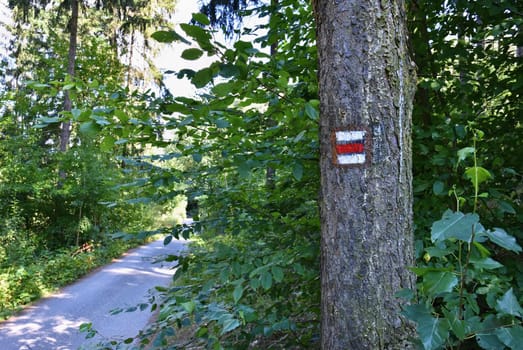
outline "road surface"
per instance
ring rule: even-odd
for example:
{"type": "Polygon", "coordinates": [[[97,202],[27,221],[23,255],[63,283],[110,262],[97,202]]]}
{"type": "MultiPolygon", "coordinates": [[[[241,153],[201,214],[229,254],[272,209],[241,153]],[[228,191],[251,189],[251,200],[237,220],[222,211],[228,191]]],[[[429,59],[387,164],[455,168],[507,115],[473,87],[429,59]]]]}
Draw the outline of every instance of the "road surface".
{"type": "Polygon", "coordinates": [[[173,240],[168,246],[163,246],[163,239],[131,251],[123,257],[87,276],[74,284],[64,288],[57,294],[41,300],[18,315],[0,324],[0,350],[74,350],[80,347],[88,349],[105,338],[116,339],[124,339],[135,336],[148,322],[152,315],[149,308],[144,311],[124,312],[114,315],[109,314],[112,309],[130,307],[149,300],[150,289],[156,286],[167,286],[171,282],[175,263],[154,263],[158,256],[178,253],[185,247],[184,242],[173,240]],[[86,341],[84,333],[79,332],[79,326],[90,321],[100,335],[86,341]]]}

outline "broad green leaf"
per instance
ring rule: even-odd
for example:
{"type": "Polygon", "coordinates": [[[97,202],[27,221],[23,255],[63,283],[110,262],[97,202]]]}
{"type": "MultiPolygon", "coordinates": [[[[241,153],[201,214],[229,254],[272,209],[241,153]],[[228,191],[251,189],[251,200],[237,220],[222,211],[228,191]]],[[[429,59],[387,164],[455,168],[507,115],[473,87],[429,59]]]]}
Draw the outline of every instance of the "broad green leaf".
{"type": "Polygon", "coordinates": [[[49,124],[56,123],[60,122],[60,118],[58,117],[40,117],[42,118],[38,118],[38,122],[44,124],[49,124]]]}
{"type": "Polygon", "coordinates": [[[478,345],[480,345],[482,349],[489,350],[497,350],[504,349],[504,344],[501,342],[496,334],[489,332],[481,332],[477,334],[476,333],[476,338],[478,345]]]}
{"type": "Polygon", "coordinates": [[[231,318],[227,319],[223,322],[223,328],[221,332],[221,336],[222,335],[231,331],[239,327],[240,325],[240,324],[239,320],[231,318]]]}
{"type": "Polygon", "coordinates": [[[459,319],[458,316],[458,312],[459,311],[455,310],[450,311],[445,309],[443,311],[445,317],[448,321],[449,327],[450,327],[450,331],[452,331],[458,339],[463,340],[465,339],[466,335],[466,324],[465,320],[459,319]]]}
{"type": "Polygon", "coordinates": [[[240,74],[240,70],[237,65],[231,64],[220,64],[220,68],[219,72],[220,76],[227,78],[235,77],[236,76],[240,74]]]}
{"type": "Polygon", "coordinates": [[[465,172],[465,176],[469,179],[470,179],[475,189],[476,189],[480,186],[479,185],[492,177],[489,171],[481,167],[472,167],[467,169],[465,172]]]}
{"type": "Polygon", "coordinates": [[[419,304],[413,304],[405,307],[404,314],[411,320],[418,324],[416,328],[421,341],[425,350],[432,350],[441,349],[448,338],[449,328],[450,328],[447,320],[433,317],[425,305],[419,304]]]}
{"type": "Polygon", "coordinates": [[[194,60],[198,59],[202,56],[204,52],[202,50],[195,48],[190,48],[183,51],[181,57],[187,60],[194,60]]]}
{"type": "Polygon", "coordinates": [[[80,124],[79,130],[82,134],[86,135],[93,136],[97,134],[99,130],[95,123],[91,121],[86,122],[80,124]]]}
{"type": "Polygon", "coordinates": [[[456,239],[468,242],[470,242],[472,235],[472,231],[480,229],[479,218],[477,214],[464,214],[460,212],[454,212],[447,210],[443,215],[442,219],[433,223],[431,230],[431,240],[434,242],[443,241],[447,239],[456,239]]]}
{"type": "Polygon", "coordinates": [[[129,116],[123,111],[118,109],[114,111],[114,115],[121,121],[119,122],[125,123],[129,120],[129,116]]]}
{"type": "Polygon", "coordinates": [[[512,287],[497,301],[496,308],[500,313],[508,314],[513,316],[522,317],[523,315],[523,310],[513,292],[512,287]]]}
{"type": "Polygon", "coordinates": [[[249,166],[247,163],[248,162],[242,162],[238,167],[238,172],[241,178],[245,178],[244,179],[249,177],[251,168],[249,166]]]}
{"type": "Polygon", "coordinates": [[[195,311],[196,307],[196,303],[194,301],[191,301],[187,302],[181,303],[181,306],[190,314],[191,314],[195,311]]]}
{"type": "Polygon", "coordinates": [[[494,332],[500,340],[507,346],[511,349],[515,350],[519,350],[523,348],[523,327],[519,325],[513,325],[515,326],[499,328],[494,332]]]}
{"type": "Polygon", "coordinates": [[[308,102],[305,105],[304,110],[305,108],[305,114],[311,119],[315,121],[318,120],[319,116],[319,113],[317,109],[308,102]]]}
{"type": "Polygon", "coordinates": [[[458,163],[465,160],[469,155],[474,154],[475,150],[475,148],[473,147],[466,147],[461,149],[457,152],[458,158],[458,163]]]}
{"type": "Polygon", "coordinates": [[[195,162],[199,163],[201,162],[203,158],[201,154],[199,153],[195,153],[191,155],[193,156],[192,157],[195,162]]]}
{"type": "Polygon", "coordinates": [[[192,19],[197,22],[203,25],[210,25],[210,21],[208,17],[205,14],[201,13],[193,13],[192,15],[192,19]]]}
{"type": "Polygon", "coordinates": [[[108,135],[104,137],[100,145],[100,149],[105,152],[108,152],[112,150],[116,141],[114,137],[110,135],[108,135]]]}
{"type": "Polygon", "coordinates": [[[183,23],[179,25],[185,33],[189,36],[196,40],[199,46],[204,50],[208,52],[214,52],[214,46],[210,43],[211,36],[209,32],[199,26],[183,23]]]}
{"type": "Polygon", "coordinates": [[[82,110],[81,109],[73,108],[71,111],[71,113],[74,119],[77,120],[80,116],[82,114],[82,110]]]}
{"type": "Polygon", "coordinates": [[[158,31],[152,34],[151,37],[157,41],[163,43],[170,43],[175,41],[179,41],[183,42],[187,44],[191,43],[174,31],[170,30],[172,31],[158,31]]]}
{"type": "Polygon", "coordinates": [[[214,121],[216,122],[215,123],[218,128],[227,128],[231,125],[230,124],[227,120],[223,119],[218,119],[214,121]]]}
{"type": "Polygon", "coordinates": [[[448,272],[430,272],[424,275],[422,285],[423,289],[428,295],[432,296],[436,296],[441,293],[451,292],[453,288],[457,285],[458,279],[454,273],[448,272]]]}
{"type": "Polygon", "coordinates": [[[500,263],[491,258],[486,258],[479,259],[475,258],[471,258],[470,261],[474,266],[475,268],[488,269],[486,270],[496,269],[504,266],[500,263]]]}
{"type": "Polygon", "coordinates": [[[521,247],[516,241],[515,237],[511,236],[507,232],[500,228],[495,228],[494,231],[490,230],[487,231],[486,234],[490,241],[508,250],[518,253],[522,251],[521,247]]]}
{"type": "Polygon", "coordinates": [[[271,269],[271,271],[275,281],[277,282],[281,282],[284,278],[284,272],[282,268],[278,266],[273,266],[271,269]]]}
{"type": "Polygon", "coordinates": [[[303,175],[303,166],[301,163],[297,162],[294,164],[293,171],[293,175],[295,179],[299,181],[302,179],[303,175]]]}
{"type": "Polygon", "coordinates": [[[270,289],[272,286],[272,274],[269,272],[267,271],[261,275],[261,286],[266,290],[270,289]]]}
{"type": "Polygon", "coordinates": [[[444,184],[442,181],[435,181],[433,185],[433,193],[437,195],[441,195],[444,194],[445,185],[444,184]]]}
{"type": "Polygon", "coordinates": [[[234,83],[226,82],[227,83],[222,83],[215,85],[212,89],[213,93],[217,96],[219,97],[223,97],[227,96],[233,91],[234,87],[234,83]]]}
{"type": "Polygon", "coordinates": [[[234,302],[236,305],[241,298],[243,294],[244,290],[244,288],[241,283],[234,288],[233,295],[234,302]]]}
{"type": "Polygon", "coordinates": [[[201,70],[197,72],[196,72],[191,81],[197,88],[201,88],[205,87],[208,83],[210,83],[213,78],[213,70],[210,68],[205,68],[201,70]]]}

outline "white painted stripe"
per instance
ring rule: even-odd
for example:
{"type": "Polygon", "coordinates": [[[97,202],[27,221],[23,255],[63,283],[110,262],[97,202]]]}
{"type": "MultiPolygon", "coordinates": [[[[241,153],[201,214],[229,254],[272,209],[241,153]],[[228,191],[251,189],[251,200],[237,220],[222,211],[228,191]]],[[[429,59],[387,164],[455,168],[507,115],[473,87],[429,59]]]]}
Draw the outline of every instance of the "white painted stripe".
{"type": "Polygon", "coordinates": [[[338,162],[338,164],[342,165],[357,164],[364,164],[365,162],[365,154],[350,154],[346,155],[339,155],[337,156],[338,162]]]}
{"type": "Polygon", "coordinates": [[[348,142],[359,141],[363,140],[365,135],[365,131],[337,131],[336,134],[336,141],[341,142],[348,142]]]}

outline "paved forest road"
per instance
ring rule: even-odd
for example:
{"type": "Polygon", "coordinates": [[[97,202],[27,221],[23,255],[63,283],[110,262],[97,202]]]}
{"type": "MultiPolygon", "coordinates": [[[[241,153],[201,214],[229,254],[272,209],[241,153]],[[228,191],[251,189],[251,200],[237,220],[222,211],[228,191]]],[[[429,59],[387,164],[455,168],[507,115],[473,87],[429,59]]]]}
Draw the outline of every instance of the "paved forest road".
{"type": "Polygon", "coordinates": [[[165,286],[169,284],[175,270],[170,268],[176,263],[153,263],[156,257],[167,254],[176,254],[184,248],[184,242],[173,240],[168,246],[163,246],[163,241],[159,240],[143,247],[132,250],[126,255],[113,263],[85,277],[74,284],[63,289],[57,294],[42,300],[25,310],[20,315],[0,324],[0,350],[73,350],[81,346],[89,348],[89,344],[95,344],[103,338],[97,336],[93,339],[85,340],[85,333],[80,333],[78,329],[83,322],[92,322],[94,328],[104,337],[123,339],[134,336],[147,324],[152,315],[149,308],[144,311],[124,312],[110,316],[110,311],[117,308],[132,306],[148,300],[149,289],[159,285],[165,286]]]}

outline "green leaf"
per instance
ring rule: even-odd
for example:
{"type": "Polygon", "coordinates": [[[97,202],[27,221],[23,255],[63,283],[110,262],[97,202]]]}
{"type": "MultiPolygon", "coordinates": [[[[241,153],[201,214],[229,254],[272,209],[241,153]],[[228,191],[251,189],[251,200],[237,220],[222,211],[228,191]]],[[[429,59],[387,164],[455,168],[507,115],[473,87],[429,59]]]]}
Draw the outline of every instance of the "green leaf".
{"type": "Polygon", "coordinates": [[[112,150],[116,141],[114,137],[110,135],[108,135],[104,137],[100,145],[100,149],[105,152],[108,152],[112,150]]]}
{"type": "Polygon", "coordinates": [[[218,128],[227,128],[231,125],[230,124],[227,120],[223,119],[218,119],[214,121],[216,122],[215,123],[218,128]]]}
{"type": "Polygon", "coordinates": [[[204,52],[201,50],[197,48],[190,48],[183,51],[181,57],[187,60],[194,60],[198,59],[202,56],[204,52]]]}
{"type": "Polygon", "coordinates": [[[201,70],[197,72],[196,72],[191,81],[197,88],[201,88],[205,87],[208,83],[210,83],[213,78],[213,70],[210,68],[205,68],[201,70]]]}
{"type": "Polygon", "coordinates": [[[507,346],[511,349],[518,350],[522,348],[523,342],[523,327],[519,325],[515,325],[511,327],[507,327],[499,328],[494,332],[500,340],[507,346]]]}
{"type": "Polygon", "coordinates": [[[284,272],[282,268],[278,266],[273,266],[271,269],[271,271],[275,281],[277,282],[281,282],[284,278],[284,272]]]}
{"type": "Polygon", "coordinates": [[[513,316],[522,317],[523,315],[523,310],[513,292],[512,287],[497,301],[496,308],[500,313],[508,314],[513,316]]]}
{"type": "Polygon", "coordinates": [[[158,31],[152,34],[151,37],[157,41],[163,43],[170,43],[175,41],[179,41],[183,42],[187,44],[190,44],[190,42],[174,31],[170,30],[172,31],[158,31]]]}
{"type": "Polygon", "coordinates": [[[227,96],[233,91],[234,87],[234,83],[226,82],[228,83],[223,83],[215,85],[212,89],[213,93],[217,96],[219,97],[223,97],[227,96]]]}
{"type": "Polygon", "coordinates": [[[226,319],[223,323],[223,328],[221,332],[221,336],[222,335],[231,331],[239,327],[240,325],[240,324],[239,320],[231,318],[230,319],[226,319]]]}
{"type": "Polygon", "coordinates": [[[481,229],[482,227],[479,223],[479,216],[476,214],[464,214],[460,212],[454,212],[447,210],[443,215],[442,219],[433,223],[431,230],[431,238],[432,242],[443,241],[447,239],[456,239],[468,242],[470,242],[472,235],[472,231],[481,229]]]}
{"type": "Polygon", "coordinates": [[[423,278],[422,288],[428,295],[432,296],[436,296],[440,294],[440,293],[451,292],[453,288],[457,285],[458,279],[453,272],[428,272],[423,278]]]}
{"type": "Polygon", "coordinates": [[[445,184],[441,181],[435,181],[433,185],[433,193],[436,195],[440,195],[444,194],[445,184]]]}
{"type": "Polygon", "coordinates": [[[429,310],[424,305],[418,304],[413,304],[405,307],[404,313],[408,318],[417,323],[417,327],[416,328],[421,341],[425,350],[433,350],[440,349],[445,343],[449,336],[449,325],[447,319],[433,318],[429,310]]]}
{"type": "Polygon", "coordinates": [[[210,41],[211,37],[210,33],[199,26],[183,23],[179,25],[185,33],[189,36],[196,40],[199,46],[204,50],[208,52],[213,52],[214,48],[210,41]]]}
{"type": "Polygon", "coordinates": [[[165,237],[163,243],[165,245],[167,245],[172,241],[173,237],[172,235],[169,235],[165,237]]]}
{"type": "Polygon", "coordinates": [[[219,74],[223,77],[228,78],[234,77],[240,74],[240,70],[237,65],[231,64],[220,64],[219,68],[220,68],[219,74]]]}
{"type": "Polygon", "coordinates": [[[491,258],[486,258],[480,259],[474,258],[470,258],[470,262],[477,268],[485,269],[490,270],[499,268],[504,266],[500,263],[491,258]]]}
{"type": "Polygon", "coordinates": [[[480,186],[479,185],[492,177],[489,171],[481,167],[472,167],[467,169],[465,172],[465,176],[469,179],[470,179],[475,189],[476,189],[480,186]]]}
{"type": "Polygon", "coordinates": [[[466,336],[466,324],[465,320],[462,320],[458,318],[458,314],[457,310],[450,311],[445,309],[443,311],[445,317],[448,321],[450,329],[456,336],[459,340],[464,340],[466,336]]]}
{"type": "Polygon", "coordinates": [[[191,314],[195,311],[196,307],[196,305],[194,301],[188,301],[190,302],[185,302],[181,304],[182,307],[190,314],[191,314]]]}
{"type": "Polygon", "coordinates": [[[494,315],[491,314],[485,317],[484,321],[474,327],[469,328],[468,331],[469,334],[476,333],[476,339],[478,343],[482,349],[491,350],[496,350],[503,349],[505,345],[503,345],[495,334],[494,331],[503,325],[503,322],[494,315]]]}
{"type": "Polygon", "coordinates": [[[469,155],[474,154],[475,150],[475,148],[473,147],[466,147],[461,149],[457,152],[458,158],[458,163],[465,160],[469,155]]]}
{"type": "Polygon", "coordinates": [[[261,276],[261,286],[266,290],[270,289],[272,285],[272,275],[270,272],[266,271],[261,276]]]}
{"type": "Polygon", "coordinates": [[[311,103],[307,102],[305,105],[304,110],[305,108],[305,114],[311,119],[315,121],[318,120],[319,116],[319,112],[318,111],[311,103]]]}
{"type": "Polygon", "coordinates": [[[293,175],[295,179],[299,181],[302,179],[303,175],[303,170],[304,172],[303,166],[301,163],[297,162],[294,164],[293,171],[293,175]]]}
{"type": "Polygon", "coordinates": [[[233,295],[234,303],[237,304],[239,300],[240,300],[242,296],[244,291],[244,287],[240,284],[239,284],[234,288],[233,295]]]}
{"type": "Polygon", "coordinates": [[[487,231],[486,234],[490,241],[508,250],[518,253],[522,251],[521,247],[516,241],[515,237],[511,236],[507,232],[500,228],[495,228],[494,231],[490,230],[487,231]]]}
{"type": "Polygon", "coordinates": [[[95,123],[91,121],[87,121],[89,122],[81,123],[79,130],[82,134],[91,136],[95,136],[98,132],[99,130],[96,124],[97,123],[95,123]]]}
{"type": "Polygon", "coordinates": [[[201,154],[199,153],[195,153],[191,155],[193,156],[192,157],[195,162],[199,163],[201,162],[203,158],[201,154]]]}
{"type": "Polygon", "coordinates": [[[192,19],[196,22],[197,22],[203,25],[210,25],[210,21],[208,17],[205,14],[201,13],[193,13],[192,15],[192,19]]]}

